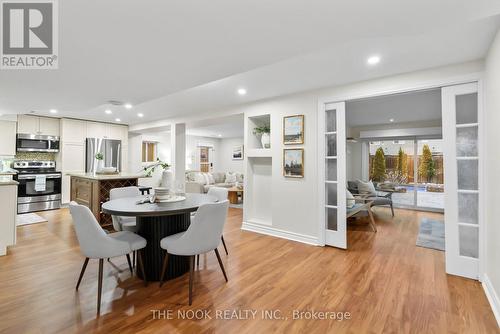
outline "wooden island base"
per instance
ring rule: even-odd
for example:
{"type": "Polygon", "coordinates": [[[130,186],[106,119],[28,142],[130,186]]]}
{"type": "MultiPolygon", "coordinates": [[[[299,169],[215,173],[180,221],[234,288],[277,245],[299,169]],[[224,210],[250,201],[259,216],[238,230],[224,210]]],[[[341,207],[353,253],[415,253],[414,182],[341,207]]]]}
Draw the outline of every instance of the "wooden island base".
{"type": "Polygon", "coordinates": [[[143,176],[135,175],[119,174],[111,175],[107,175],[87,173],[88,174],[69,174],[71,177],[71,184],[70,199],[82,205],[88,206],[102,227],[106,229],[112,229],[112,220],[110,215],[106,214],[101,211],[101,204],[109,200],[109,193],[111,189],[115,188],[131,186],[138,186],[138,178],[143,176]]]}

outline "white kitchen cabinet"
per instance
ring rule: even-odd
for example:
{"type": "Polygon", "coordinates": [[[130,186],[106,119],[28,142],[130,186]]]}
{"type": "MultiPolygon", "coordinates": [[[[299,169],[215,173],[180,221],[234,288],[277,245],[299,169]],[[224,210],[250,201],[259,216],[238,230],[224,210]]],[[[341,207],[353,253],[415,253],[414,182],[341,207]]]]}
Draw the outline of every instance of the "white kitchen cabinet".
{"type": "Polygon", "coordinates": [[[128,172],[128,146],[125,145],[124,147],[122,144],[122,151],[121,149],[122,154],[121,161],[121,171],[119,172],[128,172]]]}
{"type": "Polygon", "coordinates": [[[26,115],[18,115],[17,128],[17,133],[28,134],[38,134],[39,130],[39,118],[38,116],[26,115]]]}
{"type": "Polygon", "coordinates": [[[43,135],[58,136],[60,135],[60,119],[55,118],[43,117],[39,117],[39,134],[43,135]]]}
{"type": "Polygon", "coordinates": [[[56,118],[35,116],[31,115],[18,115],[17,133],[41,135],[60,136],[60,120],[56,118]]]}
{"type": "Polygon", "coordinates": [[[0,212],[2,212],[2,219],[0,219],[0,256],[6,255],[8,246],[14,245],[16,242],[16,227],[17,205],[17,191],[18,187],[15,182],[8,182],[0,184],[0,212]]]}
{"type": "Polygon", "coordinates": [[[16,153],[16,122],[12,121],[0,121],[0,156],[14,156],[16,153]]]}
{"type": "Polygon", "coordinates": [[[126,126],[120,125],[108,124],[107,127],[106,138],[110,139],[121,140],[122,144],[127,138],[128,140],[128,127],[126,126]]]}
{"type": "Polygon", "coordinates": [[[61,202],[62,204],[66,204],[70,202],[70,192],[71,194],[70,185],[70,176],[66,175],[65,176],[63,172],[61,190],[61,202]]]}
{"type": "Polygon", "coordinates": [[[61,121],[61,141],[67,143],[78,143],[84,145],[86,136],[86,123],[88,122],[78,120],[68,119],[63,118],[61,121]]]}
{"type": "Polygon", "coordinates": [[[106,138],[106,135],[108,131],[107,128],[108,124],[104,123],[96,122],[86,122],[87,126],[87,130],[86,135],[87,138],[106,138]]]}
{"type": "Polygon", "coordinates": [[[63,142],[60,152],[61,156],[62,167],[63,171],[80,172],[85,171],[85,145],[81,144],[76,144],[63,142]]]}
{"type": "Polygon", "coordinates": [[[85,146],[82,141],[82,143],[71,143],[63,142],[61,146],[60,154],[61,158],[61,167],[63,175],[62,178],[61,201],[65,204],[69,202],[70,198],[70,177],[64,174],[71,172],[85,172],[85,146]]]}

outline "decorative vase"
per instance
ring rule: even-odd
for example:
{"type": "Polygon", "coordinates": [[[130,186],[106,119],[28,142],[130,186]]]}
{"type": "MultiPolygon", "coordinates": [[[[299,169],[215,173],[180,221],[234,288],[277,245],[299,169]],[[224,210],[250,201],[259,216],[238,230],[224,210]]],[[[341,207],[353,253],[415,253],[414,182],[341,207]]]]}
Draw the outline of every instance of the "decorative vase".
{"type": "Polygon", "coordinates": [[[172,171],[168,168],[169,169],[165,169],[162,173],[162,177],[161,186],[168,189],[170,191],[174,191],[174,176],[172,171]]]}
{"type": "Polygon", "coordinates": [[[265,149],[270,148],[270,134],[268,133],[262,133],[261,140],[262,147],[265,148],[265,149]]]}
{"type": "Polygon", "coordinates": [[[96,172],[101,172],[104,166],[104,160],[100,159],[102,160],[97,160],[96,172]]]}

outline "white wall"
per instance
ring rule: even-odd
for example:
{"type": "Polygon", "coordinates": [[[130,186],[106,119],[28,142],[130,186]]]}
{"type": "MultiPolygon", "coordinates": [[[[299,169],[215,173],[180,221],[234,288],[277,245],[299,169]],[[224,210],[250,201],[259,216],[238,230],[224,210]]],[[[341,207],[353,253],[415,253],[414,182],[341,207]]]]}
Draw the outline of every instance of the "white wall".
{"type": "Polygon", "coordinates": [[[496,311],[497,320],[500,326],[500,300],[498,299],[500,295],[500,222],[497,217],[500,217],[500,191],[500,180],[499,176],[500,166],[500,156],[498,150],[498,144],[500,140],[500,33],[499,31],[494,41],[486,58],[484,88],[485,95],[484,104],[484,109],[486,129],[486,154],[484,154],[486,170],[485,176],[486,192],[486,269],[486,277],[485,282],[493,291],[489,297],[494,300],[491,303],[496,311]]]}
{"type": "Polygon", "coordinates": [[[401,90],[416,89],[430,85],[439,85],[443,80],[452,81],[461,79],[465,76],[474,77],[484,69],[483,62],[478,61],[397,75],[389,77],[303,93],[285,96],[230,108],[224,111],[228,114],[244,113],[248,115],[254,114],[271,113],[281,120],[271,125],[272,129],[279,129],[271,132],[273,168],[272,197],[273,214],[272,223],[272,228],[317,239],[322,230],[318,230],[318,207],[317,203],[318,183],[317,166],[318,160],[316,130],[318,104],[319,100],[330,99],[337,100],[356,95],[377,95],[394,90],[401,90]],[[301,146],[305,149],[305,177],[301,179],[288,179],[283,177],[281,163],[283,146],[281,135],[282,115],[305,114],[305,145],[301,146]]]}
{"type": "MultiPolygon", "coordinates": [[[[165,132],[163,133],[137,134],[129,133],[129,163],[128,161],[129,168],[129,172],[133,173],[141,171],[143,167],[151,163],[142,163],[142,142],[145,141],[157,142],[157,155],[160,160],[171,163],[170,148],[170,133],[165,132]]],[[[139,178],[139,185],[144,186],[158,186],[160,182],[162,171],[159,167],[154,173],[151,178],[139,178]]]]}
{"type": "Polygon", "coordinates": [[[202,144],[210,145],[214,147],[214,154],[212,158],[213,166],[213,171],[219,171],[218,166],[218,153],[219,149],[220,139],[216,138],[208,137],[196,136],[188,135],[186,138],[186,170],[200,170],[200,162],[198,150],[199,145],[202,144]]]}
{"type": "Polygon", "coordinates": [[[225,138],[220,140],[220,143],[217,156],[218,156],[218,162],[217,171],[223,171],[225,172],[230,171],[244,173],[244,160],[233,160],[232,155],[233,147],[239,145],[243,145],[244,140],[242,136],[237,138],[225,138]]]}
{"type": "MultiPolygon", "coordinates": [[[[154,132],[146,134],[139,134],[129,133],[129,162],[128,164],[130,172],[137,172],[150,163],[142,163],[142,141],[149,141],[157,143],[157,153],[159,158],[163,161],[171,163],[171,143],[170,132],[154,132]]],[[[199,170],[199,159],[197,147],[201,143],[213,145],[214,149],[214,156],[213,160],[214,166],[214,171],[219,171],[219,153],[221,140],[217,138],[196,136],[187,135],[186,138],[186,169],[199,170]]],[[[152,178],[143,178],[139,179],[139,184],[145,186],[158,186],[161,179],[161,168],[158,168],[152,176],[152,178]]]]}
{"type": "Polygon", "coordinates": [[[362,165],[362,142],[357,142],[355,143],[351,142],[347,142],[346,149],[346,180],[351,181],[359,179],[364,180],[362,170],[363,166],[362,165]]]}

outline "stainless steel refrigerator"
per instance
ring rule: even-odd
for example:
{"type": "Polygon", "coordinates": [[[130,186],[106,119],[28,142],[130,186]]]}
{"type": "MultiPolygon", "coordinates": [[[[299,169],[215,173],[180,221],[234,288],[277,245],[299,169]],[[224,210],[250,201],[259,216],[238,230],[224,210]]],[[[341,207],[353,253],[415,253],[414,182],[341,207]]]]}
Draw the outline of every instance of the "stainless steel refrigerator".
{"type": "Polygon", "coordinates": [[[104,158],[104,167],[116,167],[117,171],[121,171],[121,148],[122,150],[121,140],[116,140],[96,138],[86,138],[86,172],[96,172],[97,168],[98,161],[94,156],[99,152],[103,154],[104,158]]]}

